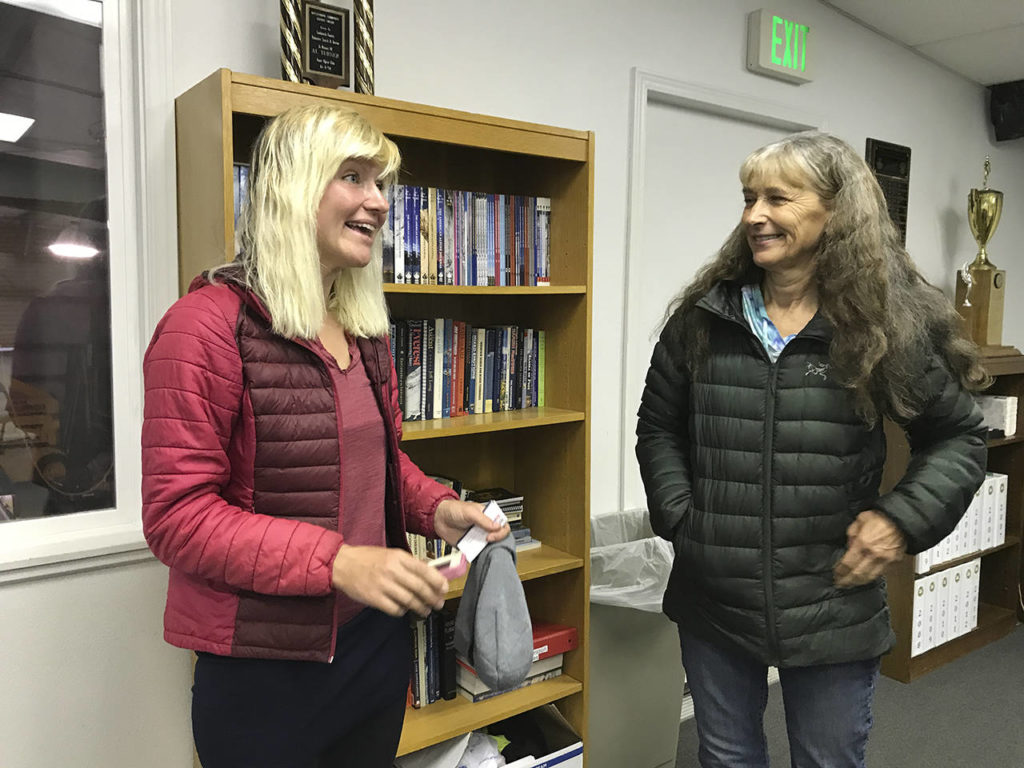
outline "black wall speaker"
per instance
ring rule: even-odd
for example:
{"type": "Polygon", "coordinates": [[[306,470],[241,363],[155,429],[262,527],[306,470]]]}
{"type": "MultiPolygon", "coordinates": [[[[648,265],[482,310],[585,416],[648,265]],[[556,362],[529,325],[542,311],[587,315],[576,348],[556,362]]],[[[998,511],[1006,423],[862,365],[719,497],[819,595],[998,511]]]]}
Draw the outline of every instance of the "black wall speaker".
{"type": "Polygon", "coordinates": [[[990,86],[990,118],[995,130],[995,137],[997,141],[1004,141],[1024,137],[1024,79],[990,86]]]}

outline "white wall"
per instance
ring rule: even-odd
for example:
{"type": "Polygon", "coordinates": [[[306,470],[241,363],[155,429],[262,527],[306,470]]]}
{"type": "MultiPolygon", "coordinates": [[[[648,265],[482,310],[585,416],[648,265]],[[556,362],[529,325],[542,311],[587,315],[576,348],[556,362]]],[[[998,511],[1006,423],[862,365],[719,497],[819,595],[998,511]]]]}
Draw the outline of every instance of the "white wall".
{"type": "Polygon", "coordinates": [[[191,765],[192,748],[188,737],[190,654],[162,642],[162,598],[167,582],[166,569],[154,560],[113,568],[0,586],[0,764],[6,768],[55,768],[62,766],[88,768],[184,768],[191,765]]]}
{"type": "MultiPolygon", "coordinates": [[[[865,30],[813,0],[789,0],[774,7],[811,25],[817,37],[817,81],[798,87],[747,73],[743,66],[746,13],[761,6],[752,0],[637,0],[632,3],[596,3],[589,0],[522,0],[512,3],[489,0],[378,0],[376,4],[376,88],[378,95],[596,132],[594,369],[593,394],[592,513],[601,514],[620,507],[620,468],[623,452],[632,452],[632,435],[620,435],[620,376],[596,375],[617,370],[624,355],[619,330],[623,314],[632,67],[826,116],[827,128],[861,148],[867,135],[913,147],[908,246],[930,279],[950,289],[952,269],[975,253],[964,214],[968,189],[979,184],[984,154],[993,155],[992,185],[1007,194],[1003,221],[990,249],[994,262],[1008,269],[1012,294],[1024,284],[1024,254],[1013,249],[1024,240],[1024,140],[995,145],[984,114],[985,90],[865,30]]],[[[0,763],[7,768],[47,768],[61,764],[117,768],[185,768],[190,765],[187,655],[165,647],[158,637],[165,579],[161,565],[151,563],[0,588],[0,680],[0,763]]],[[[170,93],[177,94],[219,67],[278,77],[278,3],[274,0],[172,0],[170,93]]],[[[1024,346],[1024,302],[1007,302],[1005,342],[1024,346]]],[[[680,169],[680,183],[700,184],[680,169]]],[[[629,342],[647,343],[646,332],[629,342]]],[[[626,498],[627,508],[643,503],[626,498]]]]}

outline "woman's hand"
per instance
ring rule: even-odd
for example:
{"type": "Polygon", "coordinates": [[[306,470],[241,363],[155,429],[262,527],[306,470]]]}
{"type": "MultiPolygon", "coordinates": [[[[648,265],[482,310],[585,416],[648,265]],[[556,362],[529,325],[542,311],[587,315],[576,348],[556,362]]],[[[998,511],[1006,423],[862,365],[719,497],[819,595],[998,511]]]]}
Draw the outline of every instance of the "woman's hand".
{"type": "Polygon", "coordinates": [[[483,513],[484,505],[476,502],[462,501],[451,499],[445,499],[438,506],[435,512],[434,525],[436,533],[447,542],[455,546],[467,530],[476,524],[488,531],[487,542],[500,541],[510,533],[508,524],[501,526],[491,520],[483,513]]]}
{"type": "Polygon", "coordinates": [[[400,616],[409,610],[425,617],[433,610],[443,607],[448,581],[435,569],[401,549],[370,546],[342,545],[332,565],[332,586],[352,599],[377,609],[392,616],[400,616]]]}
{"type": "Polygon", "coordinates": [[[906,545],[902,532],[887,516],[875,510],[867,510],[860,513],[847,530],[847,551],[834,568],[835,585],[842,589],[870,583],[879,577],[887,566],[902,559],[906,545]]]}

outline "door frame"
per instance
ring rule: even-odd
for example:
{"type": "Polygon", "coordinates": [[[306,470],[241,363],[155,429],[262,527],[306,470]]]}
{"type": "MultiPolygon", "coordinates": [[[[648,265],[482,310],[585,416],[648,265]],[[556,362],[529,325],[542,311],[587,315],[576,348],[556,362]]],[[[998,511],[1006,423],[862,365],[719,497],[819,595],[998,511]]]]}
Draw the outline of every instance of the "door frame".
{"type": "Polygon", "coordinates": [[[627,476],[636,467],[633,452],[627,449],[633,429],[637,403],[629,401],[629,384],[632,371],[629,357],[631,324],[630,309],[639,305],[642,299],[633,271],[638,263],[644,229],[643,204],[645,185],[647,114],[649,105],[654,104],[738,120],[790,132],[814,129],[825,130],[825,121],[822,115],[740,93],[723,90],[659,75],[634,66],[631,75],[632,99],[631,103],[630,160],[627,195],[626,244],[621,347],[623,362],[621,371],[619,509],[626,510],[627,476]]]}

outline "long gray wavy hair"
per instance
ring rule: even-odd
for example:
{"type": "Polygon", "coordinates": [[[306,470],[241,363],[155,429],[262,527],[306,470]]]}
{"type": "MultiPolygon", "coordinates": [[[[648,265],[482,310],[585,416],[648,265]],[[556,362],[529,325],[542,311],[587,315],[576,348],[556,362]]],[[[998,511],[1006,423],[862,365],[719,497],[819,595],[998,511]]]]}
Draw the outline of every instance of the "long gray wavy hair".
{"type": "MultiPolygon", "coordinates": [[[[948,299],[920,274],[904,247],[888,214],[882,191],[866,163],[846,142],[823,132],[809,131],[790,135],[752,152],[740,167],[740,181],[747,186],[754,178],[774,177],[816,192],[830,213],[817,247],[815,272],[820,311],[835,329],[829,355],[838,380],[853,392],[858,413],[870,426],[883,414],[901,422],[919,415],[922,405],[918,383],[935,353],[968,389],[982,389],[992,381],[983,368],[978,347],[963,336],[961,319],[948,299]]],[[[708,347],[708,314],[692,311],[699,299],[721,280],[760,284],[764,272],[754,264],[742,223],[734,229],[716,255],[669,306],[666,333],[676,348],[683,347],[686,365],[693,371],[705,359],[708,347]]]]}

